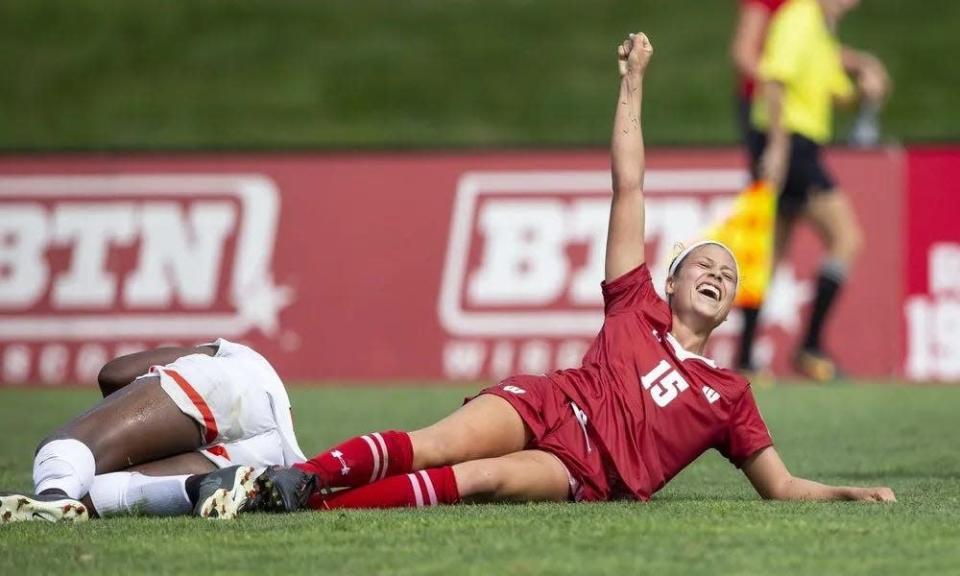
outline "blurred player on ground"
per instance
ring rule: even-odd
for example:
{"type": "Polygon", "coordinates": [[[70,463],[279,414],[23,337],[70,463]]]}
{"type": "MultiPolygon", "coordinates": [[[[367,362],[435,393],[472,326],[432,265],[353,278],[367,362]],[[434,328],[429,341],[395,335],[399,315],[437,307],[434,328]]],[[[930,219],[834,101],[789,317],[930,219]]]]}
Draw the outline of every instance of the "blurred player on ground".
{"type": "Polygon", "coordinates": [[[251,466],[290,465],[305,461],[293,431],[290,403],[282,382],[268,361],[251,348],[221,339],[213,343],[189,348],[161,348],[124,356],[106,364],[98,379],[105,400],[45,438],[36,451],[33,474],[36,494],[0,493],[0,523],[28,520],[86,520],[91,514],[105,516],[136,512],[154,515],[188,514],[202,491],[198,476],[224,467],[227,471],[208,477],[207,487],[247,490],[252,486],[252,473],[238,473],[235,464],[251,466]],[[191,474],[197,481],[186,482],[191,474]]]}
{"type": "MultiPolygon", "coordinates": [[[[889,81],[883,65],[873,55],[841,47],[835,37],[835,29],[840,19],[858,4],[857,0],[790,0],[773,15],[760,61],[757,66],[758,92],[752,105],[752,124],[755,129],[748,134],[754,177],[769,181],[779,192],[774,247],[774,262],[782,257],[795,223],[802,218],[809,221],[827,248],[827,255],[821,266],[806,334],[794,357],[794,367],[800,373],[819,382],[836,378],[836,366],[823,347],[822,334],[831,310],[862,243],[860,227],[848,197],[838,188],[823,163],[821,149],[832,137],[832,104],[852,102],[858,94],[866,101],[879,104],[889,91],[889,81]],[[856,87],[847,76],[848,71],[856,76],[856,87]]],[[[744,324],[738,356],[739,368],[745,372],[754,372],[752,349],[761,306],[743,308],[744,324]]]]}
{"type": "Polygon", "coordinates": [[[605,323],[579,368],[538,376],[515,376],[483,391],[441,422],[413,432],[387,431],[352,438],[294,468],[270,468],[258,479],[256,496],[220,489],[196,505],[202,515],[228,517],[246,509],[293,510],[305,504],[313,509],[419,507],[470,501],[597,501],[621,499],[646,500],[704,452],[714,447],[744,472],[761,497],[790,500],[895,500],[890,488],[832,487],[792,476],[778,456],[746,380],[701,355],[713,330],[724,321],[732,305],[738,282],[738,265],[726,247],[710,241],[693,244],[673,259],[666,283],[667,302],[656,295],[644,255],[644,151],[641,127],[641,106],[644,74],[653,50],[645,34],[631,35],[618,47],[621,82],[612,135],[613,197],[609,224],[604,285],[605,323]]]}

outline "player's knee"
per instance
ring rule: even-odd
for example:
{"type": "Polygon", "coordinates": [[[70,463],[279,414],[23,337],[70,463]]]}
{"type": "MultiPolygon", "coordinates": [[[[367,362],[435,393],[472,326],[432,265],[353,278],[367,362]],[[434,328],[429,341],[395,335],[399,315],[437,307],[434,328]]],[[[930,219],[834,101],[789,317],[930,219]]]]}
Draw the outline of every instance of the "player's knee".
{"type": "Polygon", "coordinates": [[[850,225],[847,231],[847,235],[846,242],[848,255],[850,260],[855,259],[861,251],[864,243],[864,239],[862,231],[858,223],[854,220],[850,225]]]}
{"type": "Polygon", "coordinates": [[[34,457],[40,452],[43,447],[52,442],[58,440],[62,440],[70,438],[70,435],[66,434],[61,430],[57,430],[42,439],[37,445],[34,452],[34,457]]]}
{"type": "Polygon", "coordinates": [[[503,467],[494,459],[488,460],[472,461],[453,467],[461,497],[468,500],[485,501],[504,499],[509,491],[509,479],[503,467]]]}
{"type": "Polygon", "coordinates": [[[857,257],[862,249],[863,241],[862,233],[856,223],[852,222],[848,228],[843,228],[835,235],[830,251],[833,257],[848,265],[852,263],[857,257]]]}
{"type": "Polygon", "coordinates": [[[457,451],[456,440],[449,437],[433,428],[424,428],[410,433],[413,456],[413,463],[414,469],[425,469],[457,463],[455,456],[457,451]]]}

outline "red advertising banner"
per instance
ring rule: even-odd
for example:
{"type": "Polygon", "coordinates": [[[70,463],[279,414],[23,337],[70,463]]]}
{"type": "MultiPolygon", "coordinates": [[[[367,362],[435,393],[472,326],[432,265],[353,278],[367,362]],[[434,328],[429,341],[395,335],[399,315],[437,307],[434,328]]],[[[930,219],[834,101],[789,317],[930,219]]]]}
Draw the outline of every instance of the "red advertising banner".
{"type": "Polygon", "coordinates": [[[905,373],[907,377],[919,380],[960,380],[960,226],[960,149],[919,149],[908,152],[908,172],[909,176],[907,272],[905,279],[904,315],[906,328],[906,350],[905,373]]]}
{"type": "MultiPolygon", "coordinates": [[[[603,319],[600,295],[610,182],[605,151],[454,154],[271,154],[0,157],[0,382],[7,384],[92,383],[100,366],[111,356],[151,345],[205,341],[220,336],[249,343],[266,355],[287,380],[496,379],[514,372],[539,372],[577,364],[603,319]]],[[[891,270],[901,270],[902,166],[900,153],[834,151],[827,160],[843,187],[851,193],[868,241],[828,331],[828,343],[849,373],[860,376],[886,376],[901,373],[902,325],[898,315],[877,313],[900,308],[902,286],[890,280],[891,270]]],[[[661,284],[673,243],[692,240],[724,211],[746,181],[741,154],[733,150],[651,152],[646,180],[648,257],[661,284]]],[[[795,342],[803,328],[820,254],[816,238],[803,229],[794,238],[790,259],[778,269],[764,315],[757,356],[784,374],[795,342]]],[[[729,364],[739,320],[733,317],[718,332],[709,353],[729,364]]]]}

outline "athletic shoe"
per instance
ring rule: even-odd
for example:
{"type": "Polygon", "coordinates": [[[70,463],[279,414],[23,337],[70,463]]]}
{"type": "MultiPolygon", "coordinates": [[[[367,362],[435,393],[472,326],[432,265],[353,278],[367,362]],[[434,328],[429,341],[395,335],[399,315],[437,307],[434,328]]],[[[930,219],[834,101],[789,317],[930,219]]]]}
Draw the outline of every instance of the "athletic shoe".
{"type": "Polygon", "coordinates": [[[79,501],[63,495],[30,495],[14,493],[0,493],[0,524],[29,521],[68,522],[83,522],[89,520],[89,515],[86,506],[79,501]]]}
{"type": "Polygon", "coordinates": [[[794,369],[803,376],[819,383],[825,383],[835,380],[840,376],[839,371],[834,361],[823,352],[815,350],[804,349],[798,351],[794,358],[794,369]]]}
{"type": "Polygon", "coordinates": [[[243,466],[235,466],[215,471],[205,475],[200,484],[198,500],[194,508],[194,514],[205,518],[232,519],[242,512],[251,511],[260,507],[260,500],[256,481],[256,471],[253,467],[243,466]]]}
{"type": "Polygon", "coordinates": [[[310,496],[317,490],[318,479],[316,475],[307,473],[297,468],[287,468],[279,466],[269,466],[257,479],[258,491],[262,496],[261,510],[273,512],[292,512],[304,509],[310,496]]]}

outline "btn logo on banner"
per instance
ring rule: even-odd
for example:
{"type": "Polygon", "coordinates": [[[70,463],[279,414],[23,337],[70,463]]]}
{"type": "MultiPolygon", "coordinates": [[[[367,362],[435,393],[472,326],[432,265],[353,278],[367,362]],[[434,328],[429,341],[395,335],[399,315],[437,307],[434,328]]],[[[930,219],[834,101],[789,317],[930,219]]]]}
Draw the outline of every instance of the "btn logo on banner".
{"type": "Polygon", "coordinates": [[[144,347],[144,343],[195,342],[218,336],[237,338],[256,330],[269,334],[276,333],[279,310],[291,302],[290,291],[273,283],[272,260],[279,213],[279,194],[271,179],[258,175],[165,175],[76,175],[0,177],[0,300],[0,380],[6,383],[93,382],[101,365],[113,356],[144,347]]]}

